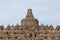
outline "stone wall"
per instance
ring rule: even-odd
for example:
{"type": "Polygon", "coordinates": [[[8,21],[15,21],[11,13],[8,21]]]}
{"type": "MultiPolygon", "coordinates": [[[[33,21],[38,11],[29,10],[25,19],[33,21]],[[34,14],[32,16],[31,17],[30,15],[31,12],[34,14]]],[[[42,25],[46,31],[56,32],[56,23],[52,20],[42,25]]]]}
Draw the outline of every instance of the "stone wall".
{"type": "MultiPolygon", "coordinates": [[[[6,27],[8,28],[3,28],[1,29],[0,27],[0,40],[60,40],[60,26],[57,26],[54,30],[53,26],[51,27],[52,26],[47,26],[41,25],[37,27],[39,28],[34,28],[30,29],[26,28],[28,29],[21,29],[23,28],[19,25],[13,27],[11,26],[6,27]],[[9,29],[9,27],[10,27],[10,28],[9,29]],[[16,28],[15,29],[15,27],[16,27],[16,28]]],[[[1,27],[2,27],[2,26],[1,25],[1,27]]],[[[33,25],[33,27],[34,27],[34,26],[33,25]]]]}

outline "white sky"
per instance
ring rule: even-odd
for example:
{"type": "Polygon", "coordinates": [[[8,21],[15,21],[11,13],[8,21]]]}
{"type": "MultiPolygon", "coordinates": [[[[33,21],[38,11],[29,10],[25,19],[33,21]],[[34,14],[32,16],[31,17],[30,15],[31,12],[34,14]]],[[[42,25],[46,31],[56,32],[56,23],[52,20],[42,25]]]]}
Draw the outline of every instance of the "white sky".
{"type": "Polygon", "coordinates": [[[51,24],[55,26],[58,25],[60,25],[60,0],[0,0],[0,25],[4,25],[6,27],[8,24],[12,25],[13,23],[13,25],[17,24],[21,24],[22,17],[23,19],[26,15],[27,9],[30,8],[33,10],[33,13],[36,19],[37,18],[39,20],[39,24],[43,23],[43,24],[47,25],[46,24],[50,25],[51,24]]]}

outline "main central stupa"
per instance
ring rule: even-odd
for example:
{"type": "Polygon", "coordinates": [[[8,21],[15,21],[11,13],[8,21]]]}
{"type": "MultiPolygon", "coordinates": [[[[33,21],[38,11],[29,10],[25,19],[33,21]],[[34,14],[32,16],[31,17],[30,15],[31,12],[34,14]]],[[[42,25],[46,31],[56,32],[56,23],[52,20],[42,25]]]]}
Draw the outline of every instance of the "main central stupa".
{"type": "Polygon", "coordinates": [[[26,18],[22,19],[21,24],[22,27],[25,28],[27,27],[32,28],[33,25],[35,27],[39,25],[39,21],[35,18],[34,17],[32,13],[32,9],[28,9],[27,13],[26,18]]]}

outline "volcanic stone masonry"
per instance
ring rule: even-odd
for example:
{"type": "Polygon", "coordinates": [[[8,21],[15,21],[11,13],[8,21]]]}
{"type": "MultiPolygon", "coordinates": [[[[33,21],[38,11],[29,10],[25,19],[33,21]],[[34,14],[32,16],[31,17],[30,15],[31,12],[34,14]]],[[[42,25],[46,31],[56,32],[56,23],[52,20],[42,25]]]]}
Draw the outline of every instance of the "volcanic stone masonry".
{"type": "Polygon", "coordinates": [[[28,9],[26,17],[23,19],[22,18],[21,25],[17,24],[15,26],[11,25],[13,26],[8,25],[7,28],[4,28],[4,26],[0,26],[0,40],[60,40],[60,26],[58,26],[55,28],[54,29],[53,25],[48,26],[47,24],[46,26],[42,24],[40,25],[39,26],[39,21],[35,18],[34,17],[32,13],[32,9],[28,9]]]}

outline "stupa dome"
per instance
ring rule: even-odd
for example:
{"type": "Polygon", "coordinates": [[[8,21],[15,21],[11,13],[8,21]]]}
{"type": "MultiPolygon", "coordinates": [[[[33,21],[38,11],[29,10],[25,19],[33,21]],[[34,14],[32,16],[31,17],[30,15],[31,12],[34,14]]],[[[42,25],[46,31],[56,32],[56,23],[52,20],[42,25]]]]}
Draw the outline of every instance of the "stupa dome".
{"type": "Polygon", "coordinates": [[[35,18],[34,17],[32,13],[32,9],[28,9],[27,13],[26,18],[22,19],[21,24],[21,25],[26,26],[37,26],[39,24],[37,19],[35,18]]]}

